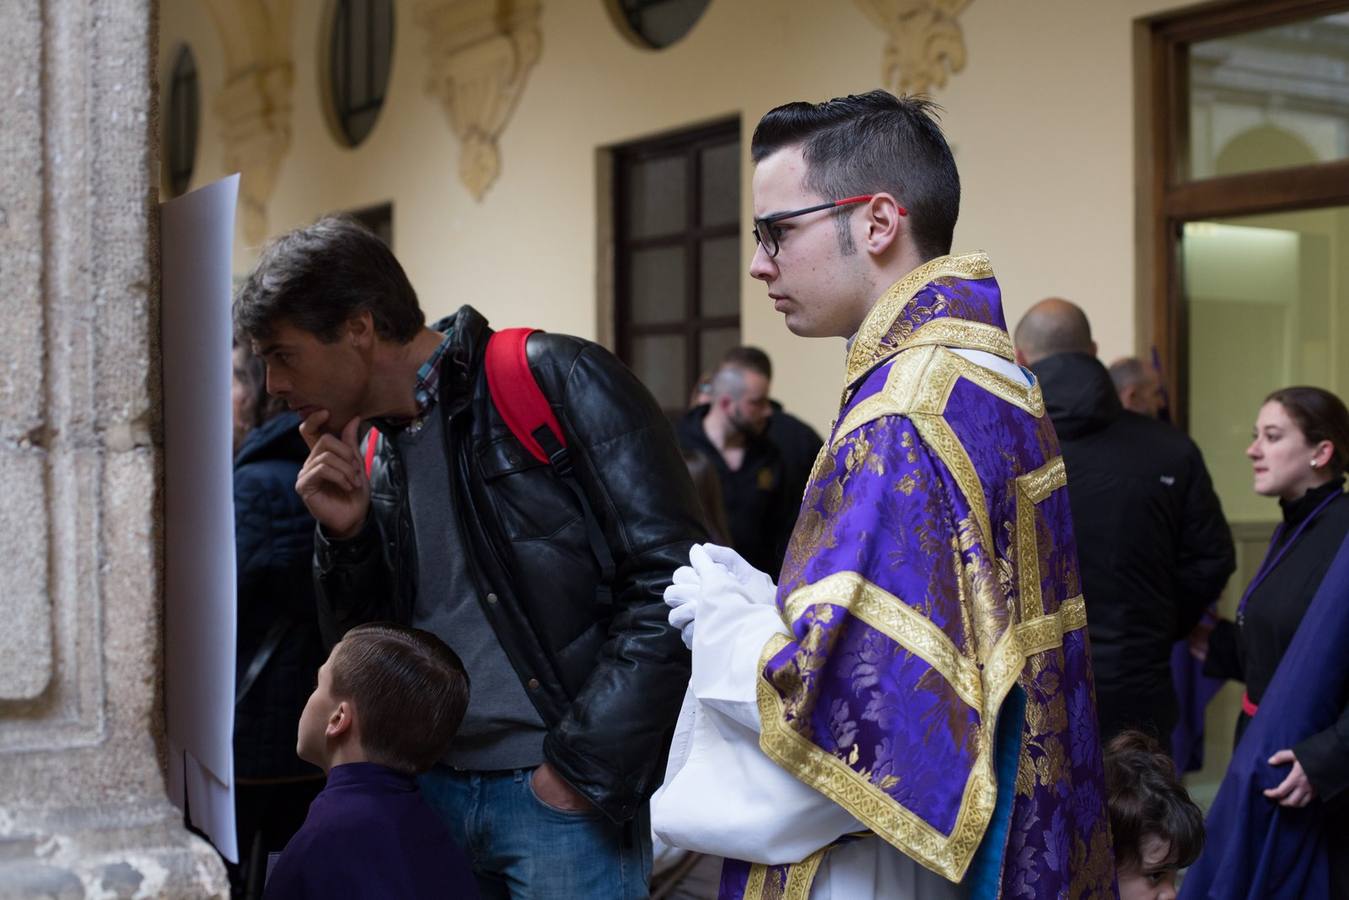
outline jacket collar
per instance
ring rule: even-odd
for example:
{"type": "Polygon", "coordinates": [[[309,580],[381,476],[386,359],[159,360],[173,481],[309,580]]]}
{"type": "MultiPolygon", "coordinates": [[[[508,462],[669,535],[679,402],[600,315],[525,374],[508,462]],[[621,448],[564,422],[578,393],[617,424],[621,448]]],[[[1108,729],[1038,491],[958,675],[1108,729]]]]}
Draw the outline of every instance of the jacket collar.
{"type": "MultiPolygon", "coordinates": [[[[481,367],[487,341],[492,333],[485,318],[471,306],[463,305],[454,313],[431,324],[429,328],[442,334],[450,334],[449,344],[444,350],[439,365],[440,382],[437,403],[443,415],[452,415],[464,409],[471,399],[476,376],[481,367]]],[[[377,417],[371,423],[383,433],[392,434],[400,430],[406,423],[396,422],[377,417]]]]}
{"type": "Polygon", "coordinates": [[[233,466],[237,467],[263,459],[288,458],[304,459],[309,452],[298,432],[300,421],[298,414],[288,411],[280,413],[249,432],[234,459],[233,466]]]}

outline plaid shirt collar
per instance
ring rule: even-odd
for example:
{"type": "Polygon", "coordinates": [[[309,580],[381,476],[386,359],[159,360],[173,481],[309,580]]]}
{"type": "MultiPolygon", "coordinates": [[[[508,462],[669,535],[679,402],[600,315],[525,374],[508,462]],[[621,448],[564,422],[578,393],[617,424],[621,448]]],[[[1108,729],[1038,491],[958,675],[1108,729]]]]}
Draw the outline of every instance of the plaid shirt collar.
{"type": "Polygon", "coordinates": [[[417,415],[405,425],[405,430],[411,433],[416,433],[425,421],[428,414],[434,407],[439,398],[441,364],[452,339],[452,332],[447,332],[441,342],[418,370],[414,393],[417,410],[417,415]]]}

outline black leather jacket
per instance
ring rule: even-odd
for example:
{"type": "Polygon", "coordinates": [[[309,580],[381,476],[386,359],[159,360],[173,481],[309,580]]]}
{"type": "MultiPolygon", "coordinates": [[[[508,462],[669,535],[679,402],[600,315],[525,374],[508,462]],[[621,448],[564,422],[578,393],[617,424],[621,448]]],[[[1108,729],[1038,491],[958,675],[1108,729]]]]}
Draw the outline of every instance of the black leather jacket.
{"type": "MultiPolygon", "coordinates": [[[[548,730],[543,753],[559,774],[615,822],[630,819],[658,785],[661,763],[689,675],[689,658],[677,632],[668,625],[662,594],[677,567],[686,563],[692,543],[705,539],[696,497],[670,425],[649,393],[617,359],[596,344],[574,337],[538,332],[527,341],[528,362],[564,431],[576,476],[613,557],[614,576],[608,592],[601,590],[601,568],[593,553],[579,500],[548,464],[536,461],[513,436],[491,402],[482,358],[491,331],[482,315],[466,305],[436,328],[453,327],[453,339],[442,362],[438,412],[445,417],[446,451],[456,521],[470,556],[471,583],[461,586],[481,606],[548,730]]],[[[316,540],[316,579],[325,638],[333,643],[351,626],[378,619],[410,622],[416,588],[415,544],[402,464],[391,442],[381,440],[371,473],[372,513],[363,531],[350,541],[316,540]]]]}

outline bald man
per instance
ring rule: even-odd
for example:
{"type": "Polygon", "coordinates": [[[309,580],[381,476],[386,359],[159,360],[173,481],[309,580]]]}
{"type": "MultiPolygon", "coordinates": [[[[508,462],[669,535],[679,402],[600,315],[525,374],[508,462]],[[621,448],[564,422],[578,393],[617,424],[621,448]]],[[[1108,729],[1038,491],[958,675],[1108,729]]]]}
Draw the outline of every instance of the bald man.
{"type": "Polygon", "coordinates": [[[1199,450],[1185,434],[1151,418],[1123,409],[1109,373],[1098,359],[1087,316],[1075,303],[1054,297],[1033,305],[1014,332],[1017,360],[1035,373],[1062,446],[1086,607],[1103,742],[1128,727],[1148,731],[1167,747],[1179,712],[1169,667],[1172,643],[1193,628],[1204,608],[1217,598],[1235,566],[1232,538],[1199,450]]]}

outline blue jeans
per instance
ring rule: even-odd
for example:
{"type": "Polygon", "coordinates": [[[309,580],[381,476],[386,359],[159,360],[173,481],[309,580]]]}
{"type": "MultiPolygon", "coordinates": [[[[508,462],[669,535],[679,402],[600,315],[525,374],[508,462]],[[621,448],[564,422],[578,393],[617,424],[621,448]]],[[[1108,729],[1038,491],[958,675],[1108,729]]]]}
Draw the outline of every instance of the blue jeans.
{"type": "Polygon", "coordinates": [[[465,772],[438,765],[419,779],[423,796],[447,824],[454,839],[471,858],[483,900],[553,900],[560,897],[593,900],[646,900],[651,863],[651,841],[648,808],[644,805],[638,816],[623,825],[616,825],[598,811],[572,812],[558,810],[539,801],[532,788],[533,769],[492,772],[465,772]]]}

